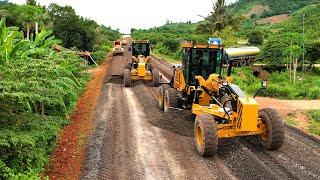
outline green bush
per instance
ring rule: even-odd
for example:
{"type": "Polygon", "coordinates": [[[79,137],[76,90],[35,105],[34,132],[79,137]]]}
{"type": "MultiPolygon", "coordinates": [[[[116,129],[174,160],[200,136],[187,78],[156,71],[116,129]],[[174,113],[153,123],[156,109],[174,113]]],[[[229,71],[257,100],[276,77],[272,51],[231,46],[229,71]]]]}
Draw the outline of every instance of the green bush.
{"type": "Polygon", "coordinates": [[[263,33],[261,31],[255,30],[251,32],[248,36],[248,42],[252,44],[254,44],[261,45],[263,42],[263,33]]]}
{"type": "Polygon", "coordinates": [[[308,129],[310,133],[311,132],[313,134],[320,136],[320,110],[312,110],[308,112],[308,114],[310,121],[308,129]]]}
{"type": "Polygon", "coordinates": [[[81,59],[72,52],[55,52],[51,47],[52,43],[57,42],[51,34],[51,32],[43,30],[36,36],[34,41],[28,41],[18,36],[19,32],[17,30],[5,27],[4,18],[0,22],[0,52],[6,52],[2,59],[0,59],[0,153],[0,179],[36,179],[43,171],[61,128],[68,123],[68,115],[73,109],[78,98],[89,78],[85,72],[85,68],[81,63],[81,59]]]}
{"type": "MultiPolygon", "coordinates": [[[[301,78],[302,80],[297,79],[296,85],[289,81],[289,75],[287,72],[281,73],[273,72],[269,77],[268,85],[266,90],[259,96],[265,96],[283,99],[320,99],[320,86],[317,86],[319,80],[318,75],[314,75],[312,72],[304,75],[304,78],[301,78]]],[[[252,75],[252,69],[248,67],[242,68],[234,68],[233,70],[234,84],[236,84],[249,95],[253,95],[260,87],[260,80],[252,75]]],[[[302,76],[298,72],[298,77],[302,76]]]]}
{"type": "Polygon", "coordinates": [[[0,122],[0,152],[1,150],[0,158],[1,162],[6,162],[2,164],[3,168],[0,169],[0,173],[6,178],[17,173],[30,173],[31,171],[38,172],[42,172],[46,163],[47,163],[48,159],[47,157],[52,150],[55,144],[56,138],[59,133],[61,128],[69,122],[66,119],[61,117],[45,116],[32,113],[21,113],[23,114],[16,115],[0,114],[1,121],[0,122]]]}
{"type": "Polygon", "coordinates": [[[101,64],[104,60],[108,54],[108,51],[96,51],[92,53],[92,57],[95,61],[97,64],[101,64]]]}

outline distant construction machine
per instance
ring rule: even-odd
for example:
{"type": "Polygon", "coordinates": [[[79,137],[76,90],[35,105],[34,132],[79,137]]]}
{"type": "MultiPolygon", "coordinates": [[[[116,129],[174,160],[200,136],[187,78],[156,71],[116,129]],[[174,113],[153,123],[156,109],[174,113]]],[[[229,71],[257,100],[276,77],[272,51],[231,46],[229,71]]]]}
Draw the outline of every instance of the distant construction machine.
{"type": "Polygon", "coordinates": [[[120,54],[120,55],[124,55],[124,48],[123,48],[120,40],[116,40],[118,41],[114,41],[114,46],[112,50],[113,56],[120,54]]]}
{"type": "Polygon", "coordinates": [[[130,87],[133,80],[139,80],[152,81],[153,85],[155,86],[159,86],[160,80],[160,75],[158,70],[152,67],[151,63],[150,62],[151,59],[150,54],[150,44],[148,40],[144,40],[140,41],[133,41],[131,47],[132,55],[131,62],[125,65],[124,76],[124,86],[126,87],[130,87]]]}

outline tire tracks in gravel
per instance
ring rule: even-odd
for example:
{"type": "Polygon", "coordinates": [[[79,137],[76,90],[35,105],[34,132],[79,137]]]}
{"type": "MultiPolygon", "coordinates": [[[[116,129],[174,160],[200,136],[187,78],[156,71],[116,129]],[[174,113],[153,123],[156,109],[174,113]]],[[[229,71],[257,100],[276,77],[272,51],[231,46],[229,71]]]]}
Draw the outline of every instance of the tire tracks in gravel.
{"type": "MultiPolygon", "coordinates": [[[[198,155],[193,141],[193,122],[189,111],[176,111],[169,113],[164,113],[158,108],[157,95],[157,88],[149,87],[141,82],[135,82],[131,88],[123,88],[122,81],[112,81],[106,84],[101,93],[101,97],[94,121],[94,130],[87,151],[87,155],[82,174],[82,179],[320,179],[319,164],[320,144],[315,141],[286,128],[286,140],[284,146],[276,151],[267,151],[262,148],[256,138],[252,137],[228,139],[220,139],[218,153],[212,158],[203,158],[198,155]]],[[[118,75],[126,62],[125,57],[114,57],[109,75],[113,74],[118,75]]]]}
{"type": "MultiPolygon", "coordinates": [[[[218,154],[211,158],[203,158],[203,160],[196,160],[200,162],[203,161],[212,169],[220,165],[220,170],[227,172],[232,172],[231,177],[235,177],[241,179],[320,179],[320,171],[318,167],[320,167],[319,155],[320,151],[320,144],[306,136],[301,135],[293,131],[289,128],[285,128],[286,133],[286,139],[283,147],[276,151],[268,151],[263,149],[256,137],[242,137],[230,139],[221,139],[219,142],[218,154]]],[[[158,108],[157,101],[157,89],[149,87],[149,90],[152,98],[147,100],[145,95],[142,96],[140,101],[151,101],[145,106],[156,108],[161,112],[157,114],[153,111],[151,114],[158,116],[159,121],[158,123],[150,122],[157,126],[172,132],[173,136],[167,136],[167,139],[174,139],[175,144],[181,141],[181,146],[179,152],[185,156],[198,156],[193,140],[193,122],[189,122],[192,124],[187,124],[189,118],[188,111],[177,111],[165,114],[158,108]],[[193,153],[188,152],[188,150],[194,151],[193,153]],[[169,119],[166,118],[167,115],[169,119]]],[[[198,173],[200,171],[194,171],[198,173]]]]}
{"type": "MultiPolygon", "coordinates": [[[[220,140],[219,145],[218,155],[216,156],[227,169],[233,173],[238,179],[320,179],[320,171],[318,167],[320,167],[320,145],[318,140],[309,136],[301,134],[287,127],[285,128],[286,134],[286,138],[284,146],[280,149],[276,151],[268,151],[262,148],[256,137],[249,137],[229,139],[224,139],[220,140]]],[[[157,102],[157,90],[151,90],[154,98],[157,102]]],[[[180,123],[171,113],[172,117],[180,123]]],[[[171,73],[163,73],[167,75],[171,73]]],[[[162,67],[157,69],[163,69],[162,67]]],[[[192,131],[190,127],[190,132],[192,131]]]]}

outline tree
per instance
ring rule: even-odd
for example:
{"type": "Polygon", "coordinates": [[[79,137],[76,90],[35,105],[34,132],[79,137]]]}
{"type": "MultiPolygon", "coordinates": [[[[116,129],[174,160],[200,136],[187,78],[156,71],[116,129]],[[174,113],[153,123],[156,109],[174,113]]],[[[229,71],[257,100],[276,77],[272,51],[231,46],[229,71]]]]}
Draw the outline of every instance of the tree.
{"type": "Polygon", "coordinates": [[[308,61],[310,65],[309,67],[311,68],[313,64],[317,64],[315,63],[319,62],[320,58],[320,41],[315,41],[308,43],[306,47],[306,58],[308,61]]]}
{"type": "Polygon", "coordinates": [[[30,31],[33,26],[41,19],[41,14],[43,14],[43,12],[42,8],[37,7],[28,5],[20,5],[22,6],[17,6],[16,11],[19,16],[18,17],[18,21],[23,27],[26,32],[27,38],[28,39],[30,39],[30,31]]]}
{"type": "Polygon", "coordinates": [[[202,21],[204,22],[200,22],[196,27],[196,33],[201,34],[210,34],[208,35],[212,34],[212,30],[213,28],[211,24],[207,21],[202,21]]]}
{"type": "Polygon", "coordinates": [[[217,0],[213,5],[213,9],[211,13],[208,17],[205,17],[205,22],[208,22],[205,24],[201,24],[197,29],[198,32],[205,32],[209,29],[210,29],[209,34],[214,34],[212,33],[217,32],[220,36],[221,31],[228,26],[230,26],[234,29],[238,29],[241,23],[244,19],[244,17],[240,16],[234,16],[234,15],[230,8],[226,5],[225,0],[217,0]]]}
{"type": "Polygon", "coordinates": [[[254,44],[261,45],[263,42],[263,33],[261,31],[255,30],[253,32],[252,30],[248,36],[248,42],[252,44],[254,44]]]}
{"type": "Polygon", "coordinates": [[[26,0],[26,4],[32,6],[37,6],[37,1],[35,0],[26,0]]]}
{"type": "Polygon", "coordinates": [[[54,3],[49,5],[47,11],[49,19],[52,23],[52,27],[54,35],[59,39],[61,39],[64,47],[69,48],[76,47],[81,50],[86,50],[91,51],[93,48],[93,36],[95,28],[91,29],[92,28],[90,22],[86,22],[78,16],[76,14],[74,9],[70,6],[62,7],[54,3]]]}

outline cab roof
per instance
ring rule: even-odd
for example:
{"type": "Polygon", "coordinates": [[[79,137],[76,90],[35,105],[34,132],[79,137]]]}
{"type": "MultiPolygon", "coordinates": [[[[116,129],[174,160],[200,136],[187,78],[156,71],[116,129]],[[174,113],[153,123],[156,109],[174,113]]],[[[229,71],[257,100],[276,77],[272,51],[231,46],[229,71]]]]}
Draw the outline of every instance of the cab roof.
{"type": "Polygon", "coordinates": [[[138,44],[142,44],[149,43],[149,40],[133,40],[132,43],[138,44]]]}
{"type": "Polygon", "coordinates": [[[207,49],[207,48],[214,49],[223,49],[224,47],[224,45],[220,45],[206,44],[199,44],[189,41],[187,42],[182,43],[182,48],[196,48],[194,49],[198,48],[207,49]]]}

